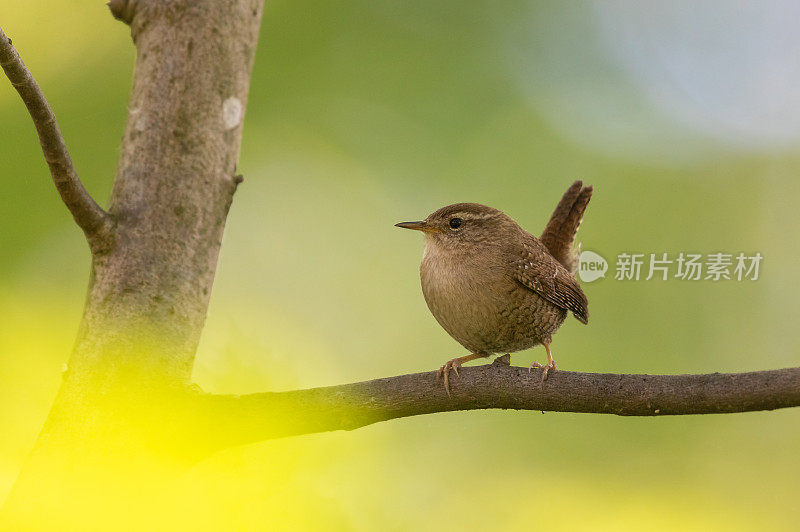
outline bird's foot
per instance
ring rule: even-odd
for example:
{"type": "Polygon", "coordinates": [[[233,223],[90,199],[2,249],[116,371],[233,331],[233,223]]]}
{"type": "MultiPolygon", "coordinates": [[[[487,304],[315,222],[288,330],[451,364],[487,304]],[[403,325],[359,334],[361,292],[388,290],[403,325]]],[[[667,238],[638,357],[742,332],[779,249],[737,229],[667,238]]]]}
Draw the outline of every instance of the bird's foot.
{"type": "Polygon", "coordinates": [[[451,370],[455,372],[456,376],[460,376],[458,370],[462,365],[462,356],[448,361],[441,366],[437,374],[437,382],[443,378],[445,390],[446,390],[448,397],[451,397],[449,378],[449,374],[451,370]]]}
{"type": "Polygon", "coordinates": [[[458,370],[464,362],[470,361],[479,358],[484,357],[489,355],[478,353],[474,353],[469,355],[455,358],[447,362],[441,366],[437,374],[437,382],[443,378],[445,390],[450,398],[451,396],[449,378],[449,374],[451,370],[455,372],[456,376],[460,376],[458,370]]]}
{"type": "Polygon", "coordinates": [[[556,366],[555,361],[551,361],[547,364],[542,364],[536,361],[534,361],[529,368],[529,374],[534,367],[542,369],[542,373],[541,382],[543,383],[547,378],[549,371],[558,371],[556,366]]]}

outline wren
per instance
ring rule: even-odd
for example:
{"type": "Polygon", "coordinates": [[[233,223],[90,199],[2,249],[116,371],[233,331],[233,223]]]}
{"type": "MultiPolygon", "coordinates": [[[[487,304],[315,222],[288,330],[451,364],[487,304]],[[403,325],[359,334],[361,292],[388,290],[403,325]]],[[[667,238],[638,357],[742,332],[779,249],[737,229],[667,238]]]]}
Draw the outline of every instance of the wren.
{"type": "Polygon", "coordinates": [[[575,276],[579,261],[579,250],[572,246],[593,190],[591,186],[584,187],[581,181],[576,181],[566,191],[539,239],[527,232],[510,217],[497,209],[474,203],[459,203],[440,208],[421,221],[397,223],[398,227],[422,231],[425,235],[425,246],[420,269],[422,289],[427,305],[439,324],[472,354],[451,359],[439,368],[438,379],[443,377],[445,390],[450,395],[449,371],[458,372],[458,368],[465,362],[494,354],[509,354],[541,344],[546,348],[548,364],[533,363],[529,369],[542,368],[542,383],[556,367],[550,347],[552,337],[570,312],[582,323],[588,323],[588,302],[575,276]]]}

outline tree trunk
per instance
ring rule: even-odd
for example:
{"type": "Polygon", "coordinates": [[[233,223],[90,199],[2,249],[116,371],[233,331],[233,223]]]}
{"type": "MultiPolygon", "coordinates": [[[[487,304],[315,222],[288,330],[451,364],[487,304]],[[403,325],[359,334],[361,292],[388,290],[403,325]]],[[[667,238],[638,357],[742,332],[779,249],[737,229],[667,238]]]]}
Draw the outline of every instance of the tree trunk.
{"type": "Polygon", "coordinates": [[[3,509],[4,530],[15,524],[51,526],[55,529],[101,526],[139,513],[142,493],[157,495],[158,486],[183,469],[202,448],[187,425],[184,404],[197,394],[189,386],[194,356],[205,319],[228,209],[240,178],[235,175],[244,114],[262,10],[262,0],[143,0],[121,3],[138,53],[126,127],[109,212],[115,227],[93,250],[92,269],[82,325],[59,393],[36,444],[3,509]]]}

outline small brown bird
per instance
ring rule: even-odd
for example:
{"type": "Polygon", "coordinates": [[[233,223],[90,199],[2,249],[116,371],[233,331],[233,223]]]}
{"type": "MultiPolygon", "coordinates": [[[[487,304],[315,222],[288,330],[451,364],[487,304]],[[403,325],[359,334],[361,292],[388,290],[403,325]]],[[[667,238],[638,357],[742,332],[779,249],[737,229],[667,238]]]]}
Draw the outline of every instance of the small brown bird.
{"type": "Polygon", "coordinates": [[[545,366],[535,361],[530,367],[542,368],[542,382],[546,379],[549,370],[557,370],[550,348],[551,338],[565,320],[568,310],[584,325],[588,320],[588,301],[574,275],[578,266],[579,250],[573,249],[573,241],[592,193],[592,187],[583,187],[582,181],[576,181],[563,196],[540,238],[531,235],[503,212],[481,204],[461,203],[440,208],[422,221],[397,223],[398,227],[424,231],[426,243],[420,268],[423,294],[430,310],[440,325],[457,341],[470,351],[470,355],[455,358],[442,365],[438,373],[450,395],[449,371],[453,370],[458,376],[458,368],[465,362],[490,355],[512,353],[543,343],[549,359],[545,366]]]}

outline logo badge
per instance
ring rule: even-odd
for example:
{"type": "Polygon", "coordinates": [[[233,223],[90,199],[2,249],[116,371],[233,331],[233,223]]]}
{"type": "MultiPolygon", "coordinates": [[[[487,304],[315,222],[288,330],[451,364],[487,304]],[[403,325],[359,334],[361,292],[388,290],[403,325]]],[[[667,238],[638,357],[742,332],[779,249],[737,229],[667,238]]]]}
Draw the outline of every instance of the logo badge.
{"type": "Polygon", "coordinates": [[[600,278],[604,278],[606,273],[608,270],[608,262],[600,255],[594,252],[586,250],[580,254],[578,273],[581,281],[589,283],[594,281],[600,278]]]}

